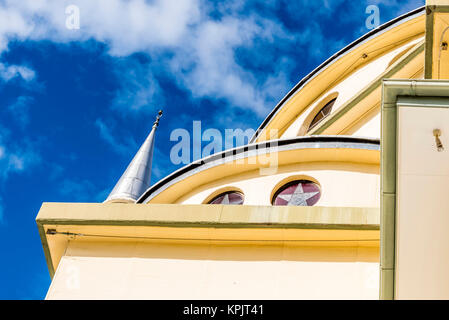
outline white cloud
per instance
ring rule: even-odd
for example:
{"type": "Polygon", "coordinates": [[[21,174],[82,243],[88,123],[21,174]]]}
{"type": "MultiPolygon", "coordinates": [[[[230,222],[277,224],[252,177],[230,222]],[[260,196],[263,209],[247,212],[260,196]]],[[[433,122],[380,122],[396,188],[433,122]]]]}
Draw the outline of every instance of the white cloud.
{"type": "MultiPolygon", "coordinates": [[[[64,43],[93,39],[108,45],[110,55],[116,57],[128,57],[135,53],[144,53],[151,59],[151,63],[131,65],[127,70],[118,66],[117,76],[123,83],[112,106],[136,111],[156,109],[168,99],[161,91],[157,76],[160,72],[175,79],[179,87],[189,90],[193,98],[223,99],[233,106],[252,110],[259,116],[264,116],[292,85],[289,79],[289,72],[281,63],[285,57],[270,56],[276,71],[271,74],[267,71],[258,73],[240,63],[237,57],[237,49],[253,47],[257,43],[263,42],[267,46],[277,46],[283,42],[290,42],[306,53],[312,63],[319,63],[344,45],[340,40],[324,37],[318,22],[305,25],[301,33],[290,35],[272,14],[269,19],[250,10],[243,14],[245,6],[252,5],[251,1],[245,2],[237,0],[214,4],[204,0],[79,0],[2,0],[0,4],[0,52],[7,49],[9,40],[47,40],[64,43]],[[65,9],[69,4],[80,7],[80,30],[70,30],[66,28],[67,15],[65,9]]],[[[302,18],[311,12],[319,17],[329,18],[336,14],[335,9],[343,5],[343,0],[301,1],[286,2],[288,14],[302,18]]],[[[363,26],[365,14],[362,6],[370,4],[384,5],[390,12],[401,13],[423,4],[423,0],[411,0],[403,1],[369,0],[350,7],[353,12],[348,9],[343,18],[358,19],[363,26]]],[[[35,77],[34,72],[28,67],[0,65],[0,77],[7,80],[19,76],[28,81],[35,77]]],[[[279,5],[279,1],[273,0],[263,4],[269,10],[274,11],[279,5]]],[[[265,53],[255,52],[259,57],[265,53]]],[[[336,21],[342,17],[335,16],[336,21]]]]}
{"type": "MultiPolygon", "coordinates": [[[[179,75],[178,80],[191,91],[194,97],[204,97],[226,99],[232,104],[241,107],[250,108],[260,115],[264,115],[270,110],[266,103],[272,91],[263,90],[270,86],[270,82],[258,83],[258,79],[250,72],[246,70],[236,62],[235,51],[238,47],[249,46],[257,38],[273,43],[273,33],[279,31],[271,22],[260,18],[248,17],[243,19],[235,17],[226,17],[219,21],[206,21],[195,29],[186,40],[190,45],[180,47],[171,63],[171,69],[175,74],[179,75]]],[[[288,81],[282,81],[282,85],[289,87],[288,81]]],[[[285,35],[279,32],[281,36],[285,35]]]]}
{"type": "Polygon", "coordinates": [[[33,150],[27,150],[19,149],[12,147],[11,151],[7,149],[4,157],[0,161],[0,167],[1,171],[0,176],[4,181],[8,177],[10,173],[17,172],[21,172],[38,163],[39,163],[41,159],[38,153],[33,150]]]}
{"type": "Polygon", "coordinates": [[[144,51],[152,47],[164,47],[177,45],[188,30],[188,26],[196,22],[200,17],[200,2],[196,0],[156,0],[152,1],[136,0],[72,0],[68,1],[64,0],[5,0],[3,8],[4,15],[14,17],[16,24],[7,28],[1,33],[16,34],[22,38],[26,37],[34,40],[49,39],[55,41],[85,40],[90,38],[109,43],[111,47],[111,53],[115,55],[127,55],[137,51],[144,51]],[[67,16],[64,9],[69,5],[77,5],[80,9],[80,22],[81,28],[77,30],[70,30],[66,28],[66,22],[67,16]]]}
{"type": "Polygon", "coordinates": [[[8,65],[1,63],[0,64],[0,78],[4,81],[8,81],[14,78],[19,77],[26,81],[30,81],[34,79],[35,77],[35,72],[31,69],[27,67],[23,66],[15,65],[8,65]]]}
{"type": "Polygon", "coordinates": [[[33,29],[33,25],[28,21],[21,11],[17,10],[12,7],[8,6],[7,8],[0,6],[0,52],[7,49],[8,41],[11,38],[17,38],[22,39],[26,37],[31,33],[33,29]]]}
{"type": "MultiPolygon", "coordinates": [[[[11,174],[16,174],[24,172],[41,162],[41,158],[37,150],[35,144],[26,138],[18,139],[13,139],[9,130],[1,126],[0,127],[0,192],[3,191],[4,184],[11,174]]],[[[0,224],[4,223],[4,207],[3,200],[0,196],[0,224]]]]}
{"type": "MultiPolygon", "coordinates": [[[[121,77],[125,85],[118,93],[115,105],[127,105],[130,110],[139,110],[155,101],[161,103],[160,89],[152,68],[160,68],[177,80],[178,85],[189,90],[194,98],[203,97],[226,100],[233,106],[252,109],[259,115],[265,115],[272,106],[271,101],[270,79],[266,74],[258,77],[238,64],[234,53],[238,47],[249,47],[256,38],[272,44],[277,36],[286,39],[287,35],[280,24],[256,15],[241,16],[237,12],[242,6],[241,1],[232,1],[224,5],[216,5],[222,16],[218,19],[211,17],[209,10],[212,5],[202,0],[156,0],[152,1],[136,0],[73,0],[69,1],[53,0],[4,0],[3,5],[0,4],[0,16],[7,16],[13,23],[7,27],[0,28],[0,39],[12,39],[49,40],[57,42],[82,41],[92,39],[109,44],[109,53],[113,56],[122,57],[138,52],[144,52],[156,62],[149,65],[142,65],[146,79],[138,74],[124,73],[121,77]],[[65,26],[65,7],[72,4],[77,5],[80,9],[80,30],[68,30],[65,26]],[[144,84],[136,85],[144,79],[144,84]]],[[[291,85],[285,76],[275,87],[283,87],[286,92],[291,85]]]]}
{"type": "Polygon", "coordinates": [[[21,141],[11,139],[9,131],[7,129],[0,127],[0,183],[2,183],[8,178],[11,173],[18,173],[24,171],[40,162],[41,158],[34,146],[29,140],[25,139],[19,140],[21,141]]]}

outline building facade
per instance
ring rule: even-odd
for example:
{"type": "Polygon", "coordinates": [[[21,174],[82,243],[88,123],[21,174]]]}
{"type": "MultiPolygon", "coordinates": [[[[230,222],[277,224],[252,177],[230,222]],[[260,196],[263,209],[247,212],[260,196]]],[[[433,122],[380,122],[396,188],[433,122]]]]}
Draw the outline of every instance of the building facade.
{"type": "Polygon", "coordinates": [[[191,163],[150,186],[151,164],[159,115],[148,137],[105,202],[88,204],[66,203],[44,203],[36,218],[52,281],[46,299],[354,299],[449,298],[449,278],[443,274],[449,262],[444,245],[431,247],[439,239],[447,239],[438,200],[433,207],[431,221],[421,223],[423,202],[432,202],[432,196],[445,186],[444,137],[449,128],[445,121],[449,92],[449,69],[449,38],[449,1],[427,1],[426,6],[412,11],[376,28],[333,55],[298,83],[276,106],[262,123],[249,144],[221,152],[191,163]],[[437,180],[438,189],[422,198],[412,186],[431,183],[422,176],[437,180]],[[433,161],[432,170],[423,169],[423,161],[433,161]],[[437,256],[429,270],[427,259],[437,256]],[[416,179],[407,181],[413,173],[416,179]],[[429,238],[433,234],[442,238],[429,238]]]}

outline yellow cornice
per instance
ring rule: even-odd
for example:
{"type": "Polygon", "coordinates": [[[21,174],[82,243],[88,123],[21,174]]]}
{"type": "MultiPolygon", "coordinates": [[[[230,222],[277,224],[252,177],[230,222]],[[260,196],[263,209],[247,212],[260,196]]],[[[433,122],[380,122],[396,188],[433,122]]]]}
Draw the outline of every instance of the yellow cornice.
{"type": "Polygon", "coordinates": [[[352,137],[329,137],[321,136],[319,137],[299,137],[297,143],[292,143],[281,145],[282,140],[278,141],[279,146],[273,146],[262,153],[263,149],[258,149],[261,153],[249,154],[244,154],[236,160],[227,161],[226,158],[217,160],[217,164],[211,161],[193,168],[178,177],[167,177],[151,187],[141,199],[144,203],[175,203],[186,194],[207,183],[221,179],[253,172],[260,174],[266,169],[271,174],[275,174],[279,167],[302,163],[346,163],[380,165],[380,156],[378,140],[373,139],[366,143],[362,139],[359,143],[357,139],[347,140],[352,137]],[[270,170],[269,162],[262,163],[266,155],[276,162],[270,170]],[[335,141],[325,142],[314,141],[327,138],[335,141]]]}
{"type": "Polygon", "coordinates": [[[110,242],[141,241],[166,242],[181,245],[187,243],[207,244],[212,243],[218,244],[222,243],[233,244],[284,245],[341,246],[349,245],[372,246],[379,246],[379,208],[299,207],[289,206],[285,207],[265,206],[185,205],[169,205],[157,204],[147,205],[114,203],[98,204],[74,203],[44,203],[36,219],[51,276],[53,276],[56,269],[69,241],[110,242]]]}
{"type": "Polygon", "coordinates": [[[295,119],[325,92],[333,87],[345,79],[354,72],[358,70],[378,57],[420,37],[424,37],[425,27],[425,15],[421,14],[412,19],[406,21],[388,30],[377,35],[373,38],[361,43],[337,59],[303,85],[299,90],[290,96],[280,107],[276,114],[270,118],[269,122],[263,128],[255,141],[258,142],[272,139],[267,133],[276,128],[279,136],[283,134],[291,122],[295,119]]]}
{"type": "Polygon", "coordinates": [[[424,51],[425,45],[424,41],[421,41],[411,48],[400,58],[388,68],[384,72],[374,79],[364,88],[356,94],[337,110],[324,120],[319,125],[309,132],[309,135],[324,134],[335,134],[333,135],[344,134],[350,128],[362,119],[367,113],[376,108],[380,113],[381,92],[382,80],[387,78],[408,79],[413,77],[413,75],[422,70],[424,61],[424,51]]]}

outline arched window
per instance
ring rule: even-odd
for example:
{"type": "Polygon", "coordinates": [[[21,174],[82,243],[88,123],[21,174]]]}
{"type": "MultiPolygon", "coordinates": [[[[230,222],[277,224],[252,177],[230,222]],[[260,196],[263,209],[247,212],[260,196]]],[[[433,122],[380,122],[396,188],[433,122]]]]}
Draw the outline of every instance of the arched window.
{"type": "Polygon", "coordinates": [[[239,192],[235,191],[229,191],[220,194],[212,199],[209,203],[210,204],[223,204],[238,205],[242,205],[244,200],[243,194],[239,192]]]}
{"type": "Polygon", "coordinates": [[[326,103],[324,107],[320,109],[320,110],[315,116],[312,120],[307,131],[308,132],[309,131],[322,121],[322,120],[330,114],[333,106],[336,100],[336,98],[335,98],[326,103]]]}
{"type": "Polygon", "coordinates": [[[272,200],[272,205],[287,206],[312,206],[317,203],[321,195],[321,191],[319,186],[315,183],[311,181],[307,180],[296,180],[290,182],[279,188],[279,189],[275,194],[272,200]]]}

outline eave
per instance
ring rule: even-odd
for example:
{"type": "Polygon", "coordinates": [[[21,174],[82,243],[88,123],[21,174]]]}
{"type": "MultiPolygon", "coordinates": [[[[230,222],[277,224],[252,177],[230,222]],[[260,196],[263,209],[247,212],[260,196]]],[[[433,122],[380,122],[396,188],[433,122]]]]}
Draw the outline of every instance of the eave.
{"type": "Polygon", "coordinates": [[[236,244],[279,245],[285,244],[323,246],[379,246],[379,208],[305,207],[200,205],[182,205],[160,204],[142,205],[114,203],[97,204],[77,203],[43,203],[36,220],[50,273],[52,278],[70,241],[107,242],[141,241],[168,242],[175,244],[191,243],[208,244],[232,243],[236,244]]]}

